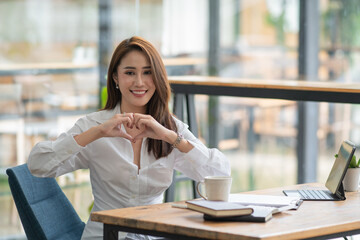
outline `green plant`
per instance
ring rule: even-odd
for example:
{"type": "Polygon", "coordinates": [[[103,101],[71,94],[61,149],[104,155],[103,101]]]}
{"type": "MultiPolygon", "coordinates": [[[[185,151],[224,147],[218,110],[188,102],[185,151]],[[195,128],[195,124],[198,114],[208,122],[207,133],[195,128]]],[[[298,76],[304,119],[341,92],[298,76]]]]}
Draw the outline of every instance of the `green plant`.
{"type": "Polygon", "coordinates": [[[94,201],[91,201],[93,202],[89,205],[88,210],[88,212],[91,213],[92,207],[93,209],[94,201]]]}
{"type": "MultiPolygon", "coordinates": [[[[353,155],[353,156],[350,162],[349,167],[350,168],[359,168],[360,166],[360,157],[358,161],[356,161],[356,155],[353,155]]],[[[336,159],[338,156],[338,154],[335,154],[336,159]]]]}

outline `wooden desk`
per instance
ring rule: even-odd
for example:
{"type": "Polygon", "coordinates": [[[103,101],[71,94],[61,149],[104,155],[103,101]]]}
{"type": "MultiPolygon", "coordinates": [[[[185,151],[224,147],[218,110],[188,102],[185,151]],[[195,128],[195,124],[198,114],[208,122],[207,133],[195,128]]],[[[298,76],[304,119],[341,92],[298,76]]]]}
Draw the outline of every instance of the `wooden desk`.
{"type": "Polygon", "coordinates": [[[298,101],[313,101],[341,103],[360,103],[360,83],[342,83],[334,82],[312,81],[280,80],[247,79],[229,78],[205,76],[170,76],[169,80],[174,93],[177,94],[201,94],[223,96],[231,96],[250,97],[267,98],[282,99],[298,101]]]}
{"type": "MultiPolygon", "coordinates": [[[[360,233],[360,192],[351,192],[346,194],[347,199],[344,201],[305,201],[297,211],[287,211],[273,216],[271,220],[266,223],[224,222],[212,222],[204,221],[200,213],[185,209],[173,208],[170,203],[111,210],[92,213],[91,217],[92,221],[104,222],[104,239],[111,239],[111,232],[122,231],[132,232],[169,237],[176,239],[245,239],[249,240],[254,239],[324,239],[356,234],[360,233]]],[[[323,188],[323,184],[318,184],[314,183],[262,190],[250,192],[256,194],[282,195],[282,189],[295,189],[312,187],[323,188]]]]}

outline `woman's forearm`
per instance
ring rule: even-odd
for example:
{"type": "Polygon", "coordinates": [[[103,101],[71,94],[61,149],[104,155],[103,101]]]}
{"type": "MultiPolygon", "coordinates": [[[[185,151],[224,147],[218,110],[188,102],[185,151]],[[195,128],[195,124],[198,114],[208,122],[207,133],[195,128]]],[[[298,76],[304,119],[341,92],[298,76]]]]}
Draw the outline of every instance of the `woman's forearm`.
{"type": "Polygon", "coordinates": [[[80,134],[75,136],[74,138],[77,143],[81,146],[85,147],[88,144],[102,137],[101,131],[100,130],[98,126],[94,126],[96,127],[92,127],[88,130],[80,134]]]}

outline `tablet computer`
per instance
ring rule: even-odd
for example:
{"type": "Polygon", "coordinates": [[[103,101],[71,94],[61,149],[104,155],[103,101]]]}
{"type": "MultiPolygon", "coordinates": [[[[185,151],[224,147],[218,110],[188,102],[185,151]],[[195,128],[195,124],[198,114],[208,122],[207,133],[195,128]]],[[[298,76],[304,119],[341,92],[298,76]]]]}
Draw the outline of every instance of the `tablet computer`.
{"type": "Polygon", "coordinates": [[[355,145],[351,142],[345,139],[342,143],[334,163],[328,177],[325,185],[328,190],[305,189],[295,190],[284,190],[283,193],[288,196],[297,196],[304,200],[332,201],[345,200],[345,195],[342,182],[354,153],[356,149],[355,145]]]}

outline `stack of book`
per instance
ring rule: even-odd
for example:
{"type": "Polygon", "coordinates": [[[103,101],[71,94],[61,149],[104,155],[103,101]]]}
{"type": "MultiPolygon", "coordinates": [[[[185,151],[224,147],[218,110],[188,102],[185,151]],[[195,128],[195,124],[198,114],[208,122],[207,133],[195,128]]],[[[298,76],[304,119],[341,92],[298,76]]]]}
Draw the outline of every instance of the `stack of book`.
{"type": "Polygon", "coordinates": [[[214,221],[235,221],[258,222],[266,222],[272,218],[273,214],[292,209],[297,209],[301,202],[301,200],[297,198],[292,198],[280,196],[254,195],[242,194],[231,194],[229,202],[215,201],[211,201],[200,199],[186,201],[187,208],[193,210],[203,213],[204,219],[214,221]]]}

